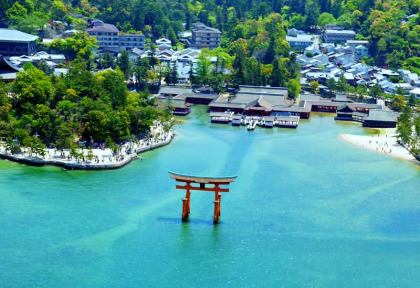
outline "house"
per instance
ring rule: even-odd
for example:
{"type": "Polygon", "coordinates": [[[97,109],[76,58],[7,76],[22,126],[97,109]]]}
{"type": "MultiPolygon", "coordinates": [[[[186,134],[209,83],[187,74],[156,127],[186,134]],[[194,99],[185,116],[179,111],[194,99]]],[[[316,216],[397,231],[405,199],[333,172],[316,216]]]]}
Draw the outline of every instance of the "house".
{"type": "Polygon", "coordinates": [[[343,74],[343,76],[349,85],[355,86],[355,84],[356,84],[354,75],[351,73],[347,72],[343,74]]]}
{"type": "Polygon", "coordinates": [[[181,31],[177,33],[179,34],[177,35],[180,42],[186,43],[187,39],[192,37],[192,32],[185,31],[181,31]]]}
{"type": "Polygon", "coordinates": [[[368,46],[369,42],[368,40],[347,40],[346,43],[346,45],[351,47],[355,48],[360,45],[368,46]]]}
{"type": "Polygon", "coordinates": [[[0,55],[7,56],[11,56],[32,55],[36,50],[36,41],[39,37],[16,30],[12,29],[6,29],[0,28],[0,55]]]}
{"type": "Polygon", "coordinates": [[[369,66],[365,65],[367,64],[358,63],[351,66],[351,67],[353,70],[354,68],[357,73],[365,73],[369,72],[369,66]]]}
{"type": "Polygon", "coordinates": [[[156,40],[156,43],[159,47],[159,45],[163,45],[165,44],[170,46],[171,47],[172,47],[172,43],[169,39],[163,38],[159,38],[161,39],[156,40]]]}
{"type": "Polygon", "coordinates": [[[144,51],[138,48],[134,48],[129,51],[129,56],[130,62],[134,63],[138,61],[138,60],[141,56],[142,54],[143,56],[144,51]]]}
{"type": "Polygon", "coordinates": [[[304,31],[293,28],[292,28],[288,30],[287,35],[288,36],[295,37],[299,35],[306,35],[306,33],[304,31]]]}
{"type": "Polygon", "coordinates": [[[420,99],[420,88],[415,88],[409,91],[410,95],[410,96],[414,96],[416,99],[420,99]]]}
{"type": "Polygon", "coordinates": [[[354,56],[352,55],[341,53],[340,54],[336,54],[335,60],[335,64],[341,66],[339,65],[344,65],[346,69],[346,65],[348,65],[349,69],[353,64],[354,66],[355,59],[354,61],[354,56]]]}
{"type": "Polygon", "coordinates": [[[65,30],[62,35],[62,38],[72,37],[76,34],[82,32],[80,31],[75,29],[71,29],[69,30],[65,30]]]}
{"type": "Polygon", "coordinates": [[[193,62],[198,59],[199,54],[200,56],[201,50],[194,49],[190,48],[188,48],[181,51],[178,51],[174,53],[172,58],[177,61],[180,62],[185,62],[189,63],[193,62]]]}
{"type": "Polygon", "coordinates": [[[340,30],[338,31],[344,30],[344,27],[340,25],[336,24],[326,24],[324,28],[326,29],[324,30],[340,30]]]}
{"type": "Polygon", "coordinates": [[[388,87],[389,91],[395,92],[399,86],[401,88],[407,93],[408,93],[412,91],[414,87],[407,83],[390,83],[388,87]]]}
{"type": "Polygon", "coordinates": [[[324,53],[330,53],[335,52],[335,45],[332,43],[324,43],[320,45],[321,47],[321,51],[324,53]]]}
{"type": "Polygon", "coordinates": [[[357,47],[356,45],[355,51],[355,55],[357,58],[370,57],[369,51],[367,47],[363,45],[358,45],[357,47]]]}
{"type": "Polygon", "coordinates": [[[297,62],[302,65],[305,65],[310,64],[314,66],[321,65],[328,65],[329,63],[328,55],[322,54],[312,57],[308,57],[305,55],[299,55],[297,58],[297,62]]]}
{"type": "Polygon", "coordinates": [[[415,83],[415,82],[419,80],[419,76],[415,73],[408,73],[403,76],[404,81],[409,84],[412,85],[416,86],[415,83]]]}
{"type": "Polygon", "coordinates": [[[355,38],[356,33],[354,31],[350,30],[331,30],[327,29],[322,32],[322,38],[323,42],[328,43],[337,43],[341,42],[344,43],[348,40],[354,40],[355,38]]]}
{"type": "Polygon", "coordinates": [[[337,45],[335,49],[335,52],[338,54],[354,54],[355,50],[356,49],[350,46],[337,45]]]}
{"type": "Polygon", "coordinates": [[[212,49],[216,48],[220,46],[221,38],[221,34],[220,30],[213,28],[207,26],[201,23],[195,23],[192,28],[192,38],[191,47],[194,47],[200,49],[205,48],[212,49]]]}
{"type": "Polygon", "coordinates": [[[159,51],[166,50],[172,50],[172,45],[168,44],[159,44],[158,49],[159,51]]]}
{"type": "Polygon", "coordinates": [[[297,35],[295,36],[286,36],[286,40],[289,44],[292,50],[293,49],[303,49],[305,48],[313,45],[313,37],[310,35],[297,35]]]}

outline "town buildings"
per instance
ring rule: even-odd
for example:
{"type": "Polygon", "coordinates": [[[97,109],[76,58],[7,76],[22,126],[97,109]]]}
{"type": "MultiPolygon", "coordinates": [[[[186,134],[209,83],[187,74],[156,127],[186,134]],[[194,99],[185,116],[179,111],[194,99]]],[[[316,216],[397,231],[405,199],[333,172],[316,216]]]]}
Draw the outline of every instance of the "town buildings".
{"type": "Polygon", "coordinates": [[[119,31],[114,25],[105,23],[103,21],[96,19],[88,19],[88,29],[86,30],[90,36],[94,36],[98,41],[98,45],[100,50],[113,52],[117,53],[123,50],[127,50],[135,48],[144,49],[145,47],[145,36],[142,34],[131,34],[119,35],[119,31]]]}

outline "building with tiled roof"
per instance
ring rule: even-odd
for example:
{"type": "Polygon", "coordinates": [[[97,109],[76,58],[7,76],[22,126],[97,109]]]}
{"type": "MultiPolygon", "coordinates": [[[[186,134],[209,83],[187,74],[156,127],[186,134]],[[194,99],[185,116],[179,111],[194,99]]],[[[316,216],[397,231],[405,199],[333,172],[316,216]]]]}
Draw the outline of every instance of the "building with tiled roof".
{"type": "Polygon", "coordinates": [[[212,49],[216,48],[220,46],[221,38],[221,31],[217,29],[209,27],[201,23],[195,23],[192,28],[192,41],[191,46],[196,48],[201,49],[205,48],[212,49]]]}
{"type": "Polygon", "coordinates": [[[98,41],[98,45],[100,50],[115,52],[137,48],[144,50],[145,46],[145,36],[142,34],[129,34],[119,35],[119,30],[114,26],[116,25],[109,24],[97,19],[88,19],[88,27],[86,31],[88,32],[89,36],[94,36],[98,41]]]}
{"type": "Polygon", "coordinates": [[[0,29],[0,55],[7,56],[12,56],[31,55],[36,52],[35,42],[40,37],[29,34],[13,29],[0,29]]]}

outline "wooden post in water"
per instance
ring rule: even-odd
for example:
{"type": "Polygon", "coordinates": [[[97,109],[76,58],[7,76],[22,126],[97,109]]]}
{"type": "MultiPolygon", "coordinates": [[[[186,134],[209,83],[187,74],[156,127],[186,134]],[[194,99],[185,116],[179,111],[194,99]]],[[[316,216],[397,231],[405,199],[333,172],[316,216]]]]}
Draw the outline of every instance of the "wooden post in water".
{"type": "Polygon", "coordinates": [[[216,225],[219,221],[221,213],[221,194],[218,192],[229,192],[229,188],[221,188],[220,185],[229,185],[230,183],[235,181],[237,176],[229,177],[221,177],[217,178],[211,177],[200,177],[196,176],[184,175],[169,172],[171,178],[175,179],[178,182],[184,182],[186,186],[176,185],[176,188],[186,190],[186,197],[182,199],[183,203],[182,217],[182,221],[184,222],[188,221],[190,212],[190,205],[191,191],[207,191],[215,193],[214,208],[214,214],[213,221],[216,225]],[[206,185],[213,185],[213,187],[206,187],[206,185]],[[190,185],[192,184],[198,184],[198,186],[190,185]]]}
{"type": "Polygon", "coordinates": [[[184,222],[188,221],[188,219],[190,212],[190,199],[191,195],[190,188],[191,187],[190,182],[187,182],[186,185],[186,197],[182,199],[183,203],[182,221],[184,222]]]}

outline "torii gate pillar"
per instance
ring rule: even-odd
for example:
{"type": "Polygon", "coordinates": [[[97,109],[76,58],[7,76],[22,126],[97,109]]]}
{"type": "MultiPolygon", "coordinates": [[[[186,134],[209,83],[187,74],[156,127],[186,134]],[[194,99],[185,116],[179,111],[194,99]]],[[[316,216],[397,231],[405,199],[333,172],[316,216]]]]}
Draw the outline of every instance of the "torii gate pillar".
{"type": "Polygon", "coordinates": [[[229,192],[229,188],[221,188],[220,185],[224,186],[228,185],[236,180],[237,176],[229,177],[221,177],[217,178],[211,177],[202,177],[186,175],[178,174],[169,172],[171,178],[175,179],[178,182],[184,182],[186,186],[176,185],[176,188],[186,190],[186,196],[182,199],[183,203],[182,217],[182,221],[184,222],[188,221],[190,212],[190,205],[191,191],[206,191],[215,193],[214,208],[214,213],[213,222],[218,223],[221,213],[221,197],[220,192],[229,192]],[[199,186],[191,185],[192,184],[199,184],[199,186]]]}

